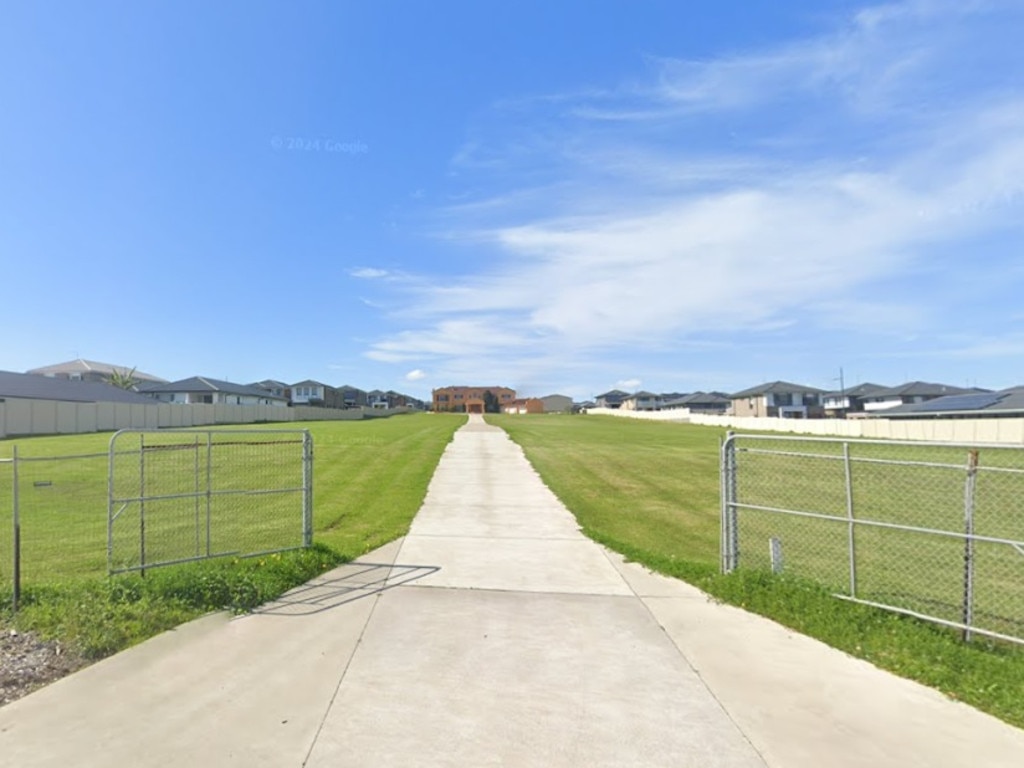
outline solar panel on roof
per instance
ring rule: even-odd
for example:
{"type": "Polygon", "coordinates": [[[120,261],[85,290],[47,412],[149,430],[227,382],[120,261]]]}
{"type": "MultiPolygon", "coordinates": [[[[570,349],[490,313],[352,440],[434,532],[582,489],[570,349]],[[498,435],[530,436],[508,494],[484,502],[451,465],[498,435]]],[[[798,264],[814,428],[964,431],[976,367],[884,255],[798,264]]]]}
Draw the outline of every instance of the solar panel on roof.
{"type": "Polygon", "coordinates": [[[946,396],[914,405],[914,411],[925,412],[981,410],[997,403],[1002,399],[1003,395],[998,393],[980,393],[976,394],[956,395],[946,396]]]}

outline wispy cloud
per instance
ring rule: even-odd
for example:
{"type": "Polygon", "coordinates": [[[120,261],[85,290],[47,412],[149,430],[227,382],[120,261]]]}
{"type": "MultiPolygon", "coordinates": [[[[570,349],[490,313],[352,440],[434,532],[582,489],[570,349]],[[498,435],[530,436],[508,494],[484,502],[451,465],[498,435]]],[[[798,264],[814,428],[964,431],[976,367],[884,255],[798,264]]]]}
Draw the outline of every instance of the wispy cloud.
{"type": "Polygon", "coordinates": [[[366,267],[362,267],[351,270],[349,274],[353,277],[361,279],[379,279],[387,277],[390,275],[389,271],[383,269],[366,267]]]}
{"type": "MultiPolygon", "coordinates": [[[[368,356],[384,362],[432,361],[432,368],[449,374],[485,360],[511,372],[536,369],[537,349],[558,348],[557,364],[568,365],[595,352],[612,356],[626,349],[659,349],[682,341],[733,334],[739,346],[746,336],[790,328],[857,328],[875,334],[915,332],[934,320],[936,309],[927,297],[890,288],[933,266],[931,247],[969,239],[1018,221],[1024,204],[1024,100],[1012,91],[976,80],[950,94],[942,91],[943,76],[961,68],[960,53],[992,27],[992,14],[1022,15],[1000,3],[920,1],[866,8],[829,36],[704,62],[660,60],[655,78],[644,86],[556,99],[562,117],[552,118],[546,102],[538,131],[526,115],[511,139],[499,133],[486,145],[479,137],[456,158],[465,172],[500,168],[512,188],[487,180],[495,193],[444,212],[445,236],[488,253],[487,267],[442,281],[426,279],[403,287],[408,327],[373,344],[368,356]],[[746,113],[738,141],[721,132],[740,110],[746,113]],[[665,124],[679,127],[679,137],[664,132],[665,124]]],[[[1005,64],[1021,64],[1015,50],[1004,52],[1005,64]]],[[[384,270],[362,270],[360,277],[385,277],[384,270]]]]}

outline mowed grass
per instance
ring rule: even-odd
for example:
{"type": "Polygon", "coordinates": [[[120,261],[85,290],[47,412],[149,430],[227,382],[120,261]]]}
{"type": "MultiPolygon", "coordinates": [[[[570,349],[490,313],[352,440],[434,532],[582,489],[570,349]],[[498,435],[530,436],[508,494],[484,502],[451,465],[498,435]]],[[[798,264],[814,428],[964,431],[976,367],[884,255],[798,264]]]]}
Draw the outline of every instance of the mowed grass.
{"type": "MultiPolygon", "coordinates": [[[[713,597],[751,610],[898,674],[912,678],[1018,726],[1024,726],[1024,649],[980,640],[965,645],[954,632],[921,621],[833,598],[831,586],[791,575],[775,576],[760,568],[742,569],[729,576],[720,575],[719,448],[725,431],[714,428],[597,416],[488,416],[487,421],[505,429],[522,448],[541,477],[574,514],[586,535],[650,569],[694,583],[713,597]]],[[[833,506],[841,501],[813,471],[801,473],[805,496],[821,485],[820,503],[833,506]]],[[[765,478],[779,478],[778,470],[765,470],[765,478]]],[[[954,464],[963,457],[958,453],[949,457],[954,464]]],[[[962,484],[954,502],[962,502],[962,484]]]]}
{"type": "MultiPolygon", "coordinates": [[[[858,524],[853,532],[856,571],[851,578],[849,563],[850,531],[847,516],[846,468],[840,443],[787,440],[763,436],[737,439],[736,461],[738,466],[737,499],[741,504],[798,510],[824,516],[812,518],[741,509],[739,516],[740,566],[770,568],[768,541],[771,537],[781,541],[785,567],[842,593],[955,622],[963,621],[965,585],[965,543],[960,537],[858,524]]],[[[1024,452],[1014,448],[985,448],[975,451],[964,448],[849,441],[849,453],[854,519],[962,534],[965,530],[965,493],[969,454],[978,461],[973,477],[973,533],[1020,542],[1024,534],[1024,452]]],[[[1024,636],[1024,556],[1011,545],[977,541],[973,548],[973,624],[979,628],[1009,636],[1024,636]]]]}
{"type": "MultiPolygon", "coordinates": [[[[311,577],[323,569],[357,557],[406,533],[423,499],[440,456],[466,417],[454,415],[413,414],[366,420],[298,423],[287,428],[310,430],[314,447],[314,551],[251,559],[226,557],[215,562],[147,571],[146,579],[129,575],[107,579],[107,513],[109,433],[0,440],[0,459],[11,458],[16,443],[18,452],[22,542],[23,606],[17,617],[5,619],[77,645],[90,655],[101,656],[207,611],[219,608],[245,609],[311,577]]],[[[299,501],[295,494],[261,496],[243,492],[302,475],[293,444],[256,448],[255,466],[214,467],[214,487],[244,491],[220,513],[234,515],[235,521],[214,521],[213,551],[231,552],[255,543],[258,551],[278,537],[278,547],[300,544],[299,501]],[[290,505],[287,515],[267,514],[282,503],[290,505]]],[[[205,548],[205,508],[191,501],[146,503],[151,556],[205,548]]],[[[194,466],[205,454],[186,445],[192,439],[185,431],[147,436],[147,443],[186,446],[177,450],[159,449],[146,455],[147,494],[194,490],[194,466]]],[[[9,606],[11,582],[11,465],[0,465],[0,625],[9,606]]],[[[138,490],[138,453],[116,469],[115,492],[131,498],[138,490]]],[[[125,552],[137,553],[138,505],[128,505],[118,523],[123,523],[125,552]]],[[[217,427],[233,431],[254,429],[247,427],[217,427]]],[[[282,425],[267,425],[262,431],[279,430],[282,425]]],[[[200,471],[200,491],[206,481],[200,471]]]]}

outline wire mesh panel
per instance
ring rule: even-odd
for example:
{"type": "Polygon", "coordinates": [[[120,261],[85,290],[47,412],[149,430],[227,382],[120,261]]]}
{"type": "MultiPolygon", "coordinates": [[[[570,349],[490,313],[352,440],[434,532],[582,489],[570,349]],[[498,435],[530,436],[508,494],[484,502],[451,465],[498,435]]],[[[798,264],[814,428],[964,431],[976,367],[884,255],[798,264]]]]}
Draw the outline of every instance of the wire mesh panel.
{"type": "Polygon", "coordinates": [[[964,629],[966,638],[975,633],[1024,642],[1024,450],[1015,447],[873,441],[857,441],[731,434],[722,447],[722,563],[726,573],[738,567],[782,570],[817,581],[843,597],[964,629]]]}
{"type": "Polygon", "coordinates": [[[0,584],[12,588],[17,556],[21,585],[51,584],[85,576],[104,575],[106,568],[105,552],[107,493],[107,453],[96,454],[63,456],[17,456],[0,462],[0,496],[4,501],[0,506],[0,584]],[[15,555],[15,535],[19,544],[15,555]]]}
{"type": "Polygon", "coordinates": [[[151,568],[156,566],[220,556],[247,556],[302,547],[311,544],[312,512],[312,441],[307,431],[245,430],[164,431],[125,430],[114,435],[110,445],[107,544],[108,567],[111,573],[151,568]]]}

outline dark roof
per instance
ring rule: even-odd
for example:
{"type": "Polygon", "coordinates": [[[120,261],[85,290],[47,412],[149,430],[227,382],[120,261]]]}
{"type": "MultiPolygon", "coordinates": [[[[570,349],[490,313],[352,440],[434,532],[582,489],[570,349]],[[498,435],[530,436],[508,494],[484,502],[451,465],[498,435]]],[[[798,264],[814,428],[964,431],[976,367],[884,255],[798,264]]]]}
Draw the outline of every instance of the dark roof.
{"type": "Polygon", "coordinates": [[[876,395],[879,392],[890,389],[889,387],[868,382],[866,382],[852,387],[848,387],[843,390],[838,390],[827,392],[825,396],[832,397],[840,397],[844,396],[851,397],[867,397],[876,395]]]}
{"type": "Polygon", "coordinates": [[[623,399],[630,400],[628,399],[651,398],[658,398],[661,396],[654,393],[647,391],[639,391],[630,395],[626,395],[623,399]]]}
{"type": "Polygon", "coordinates": [[[316,380],[307,379],[296,383],[291,385],[291,387],[306,386],[316,386],[334,389],[332,386],[316,380]]]}
{"type": "Polygon", "coordinates": [[[132,367],[87,360],[79,358],[75,360],[33,369],[27,372],[31,374],[48,375],[65,375],[73,373],[97,373],[104,376],[112,376],[115,372],[122,373],[132,372],[135,379],[156,382],[165,382],[166,379],[136,370],[132,367]]]}
{"type": "Polygon", "coordinates": [[[107,402],[145,404],[150,405],[154,404],[152,399],[131,391],[124,390],[105,383],[86,381],[76,381],[33,374],[28,374],[0,371],[0,398],[15,398],[78,402],[107,402]]]}
{"type": "Polygon", "coordinates": [[[254,383],[248,386],[264,388],[280,388],[285,389],[289,388],[289,385],[278,380],[267,379],[262,381],[254,383]]]}
{"type": "Polygon", "coordinates": [[[596,399],[621,399],[629,396],[630,393],[618,389],[614,389],[596,396],[596,399]]]}
{"type": "Polygon", "coordinates": [[[949,395],[918,403],[904,404],[870,414],[878,418],[901,417],[936,417],[953,415],[964,416],[975,415],[979,416],[1024,414],[1024,386],[1018,386],[995,392],[979,392],[975,390],[968,390],[962,393],[949,395]]]}
{"type": "Polygon", "coordinates": [[[680,406],[694,404],[727,404],[731,402],[729,398],[718,393],[711,393],[698,392],[689,394],[664,403],[667,405],[680,406]]]}
{"type": "Polygon", "coordinates": [[[144,386],[139,388],[142,393],[221,392],[231,394],[276,399],[285,399],[277,396],[258,386],[243,385],[207,377],[196,376],[174,382],[144,386]]]}
{"type": "Polygon", "coordinates": [[[776,381],[758,385],[742,391],[735,393],[729,397],[733,400],[768,394],[792,394],[803,393],[824,394],[823,390],[814,387],[782,381],[776,381]]]}
{"type": "Polygon", "coordinates": [[[984,392],[989,390],[968,389],[944,384],[913,381],[893,387],[874,392],[868,396],[873,397],[918,396],[939,397],[943,396],[984,392]]]}

